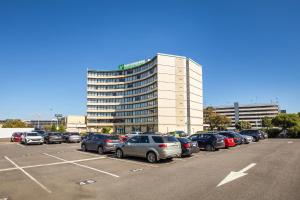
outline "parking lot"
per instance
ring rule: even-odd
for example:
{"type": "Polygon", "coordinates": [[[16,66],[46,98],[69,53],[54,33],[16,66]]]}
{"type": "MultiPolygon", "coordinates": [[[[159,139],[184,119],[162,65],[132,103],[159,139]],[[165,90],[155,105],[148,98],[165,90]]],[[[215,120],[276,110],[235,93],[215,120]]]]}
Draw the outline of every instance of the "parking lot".
{"type": "Polygon", "coordinates": [[[132,158],[116,159],[113,154],[100,155],[96,153],[80,151],[80,144],[70,144],[32,145],[26,146],[16,143],[0,142],[0,199],[113,199],[247,199],[300,199],[300,140],[282,139],[267,139],[260,142],[212,152],[201,151],[188,158],[176,158],[172,161],[163,161],[156,164],[149,164],[145,160],[132,158]],[[231,176],[224,180],[231,171],[243,173],[239,178],[231,176]]]}

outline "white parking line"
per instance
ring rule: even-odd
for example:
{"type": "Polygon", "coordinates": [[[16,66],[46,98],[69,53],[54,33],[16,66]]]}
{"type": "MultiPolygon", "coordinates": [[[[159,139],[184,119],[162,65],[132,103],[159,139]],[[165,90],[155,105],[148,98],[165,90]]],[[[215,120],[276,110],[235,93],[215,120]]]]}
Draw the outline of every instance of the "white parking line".
{"type": "Polygon", "coordinates": [[[50,190],[41,183],[38,181],[32,176],[30,174],[20,167],[6,156],[5,155],[5,159],[12,163],[15,167],[21,171],[33,181],[37,184],[43,189],[49,193],[52,193],[51,190],[50,190]]]}
{"type": "MultiPolygon", "coordinates": [[[[18,166],[23,169],[39,167],[49,166],[65,164],[73,163],[78,162],[88,161],[93,160],[103,159],[106,157],[95,157],[93,158],[81,159],[77,160],[67,161],[58,162],[43,164],[34,165],[22,166],[24,167],[18,166]]],[[[13,167],[12,168],[0,169],[0,172],[5,171],[9,171],[16,170],[19,168],[13,167]]]]}
{"type": "MultiPolygon", "coordinates": [[[[91,167],[84,165],[73,162],[71,162],[69,163],[72,164],[85,168],[89,169],[102,173],[115,177],[117,177],[118,179],[119,176],[115,174],[114,174],[104,171],[91,167]]],[[[68,161],[62,158],[52,155],[45,153],[42,154],[49,156],[50,157],[52,157],[65,162],[70,162],[68,161]]]]}

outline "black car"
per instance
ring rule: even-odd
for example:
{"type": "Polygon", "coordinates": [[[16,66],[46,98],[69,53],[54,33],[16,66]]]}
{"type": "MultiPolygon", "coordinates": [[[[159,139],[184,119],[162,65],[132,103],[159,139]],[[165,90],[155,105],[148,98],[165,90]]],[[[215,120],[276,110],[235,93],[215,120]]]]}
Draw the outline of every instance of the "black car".
{"type": "Polygon", "coordinates": [[[258,130],[243,130],[239,133],[242,135],[246,135],[251,136],[253,137],[253,141],[256,142],[257,142],[261,139],[263,138],[262,133],[258,130]]]}
{"type": "Polygon", "coordinates": [[[198,145],[197,142],[194,142],[189,139],[185,138],[177,138],[178,140],[181,144],[182,153],[181,156],[191,156],[191,154],[199,151],[198,145]]]}
{"type": "Polygon", "coordinates": [[[100,134],[90,134],[84,139],[83,140],[81,145],[81,149],[84,151],[98,151],[99,154],[102,154],[106,152],[110,152],[115,151],[115,149],[117,144],[121,143],[118,135],[100,134]]]}
{"type": "Polygon", "coordinates": [[[200,149],[204,149],[207,151],[214,151],[225,147],[224,137],[214,133],[200,133],[198,134],[194,134],[189,137],[189,139],[193,141],[197,141],[198,142],[198,146],[200,149]]]}
{"type": "Polygon", "coordinates": [[[238,145],[243,144],[243,138],[234,132],[228,131],[222,131],[217,133],[220,135],[222,135],[229,138],[233,138],[235,143],[236,144],[238,145]]]}
{"type": "Polygon", "coordinates": [[[59,144],[63,142],[63,139],[61,134],[57,132],[48,132],[50,133],[45,133],[44,136],[44,142],[48,144],[53,143],[59,143],[59,144]]]}

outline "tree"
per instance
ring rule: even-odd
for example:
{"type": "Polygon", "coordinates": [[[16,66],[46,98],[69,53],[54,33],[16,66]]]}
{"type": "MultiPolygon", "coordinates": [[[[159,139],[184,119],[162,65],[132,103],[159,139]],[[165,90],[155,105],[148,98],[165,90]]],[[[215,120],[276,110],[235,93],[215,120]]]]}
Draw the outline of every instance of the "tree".
{"type": "Polygon", "coordinates": [[[55,124],[53,124],[52,123],[51,128],[50,130],[53,132],[56,132],[57,130],[57,128],[55,124]]]}
{"type": "Polygon", "coordinates": [[[28,127],[26,123],[18,119],[17,120],[9,119],[10,120],[6,120],[2,126],[2,128],[26,128],[28,127]]]}
{"type": "Polygon", "coordinates": [[[275,126],[283,128],[281,129],[283,130],[287,130],[288,128],[292,128],[293,126],[297,126],[300,121],[300,117],[296,114],[287,114],[283,113],[276,116],[276,117],[272,119],[272,124],[275,126]]]}
{"type": "Polygon", "coordinates": [[[103,127],[101,131],[102,133],[106,134],[110,133],[111,128],[109,127],[103,127]]]}
{"type": "Polygon", "coordinates": [[[65,125],[60,124],[59,127],[58,131],[61,132],[66,132],[66,130],[64,126],[65,125]]]}
{"type": "Polygon", "coordinates": [[[267,128],[268,131],[270,127],[271,129],[273,126],[272,122],[272,118],[268,117],[264,117],[263,119],[262,117],[262,126],[266,128],[267,128]]]}
{"type": "Polygon", "coordinates": [[[208,107],[204,109],[204,122],[210,126],[210,130],[218,129],[219,130],[226,130],[229,125],[231,124],[231,120],[228,118],[226,116],[217,114],[213,108],[214,107],[208,107]]]}
{"type": "Polygon", "coordinates": [[[44,125],[43,128],[45,131],[51,131],[52,126],[50,125],[44,125]]]}
{"type": "Polygon", "coordinates": [[[238,121],[235,125],[236,129],[238,130],[251,129],[252,126],[250,122],[246,121],[238,121]]]}
{"type": "Polygon", "coordinates": [[[223,115],[217,115],[216,118],[217,123],[216,124],[218,130],[221,131],[226,130],[229,125],[230,127],[231,123],[231,119],[223,115]]]}

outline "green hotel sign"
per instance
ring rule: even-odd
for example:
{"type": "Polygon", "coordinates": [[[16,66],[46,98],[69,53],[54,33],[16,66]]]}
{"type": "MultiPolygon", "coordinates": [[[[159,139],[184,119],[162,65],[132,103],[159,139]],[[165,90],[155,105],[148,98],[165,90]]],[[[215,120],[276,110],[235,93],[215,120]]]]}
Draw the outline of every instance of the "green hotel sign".
{"type": "Polygon", "coordinates": [[[146,63],[148,61],[146,60],[142,60],[140,61],[139,61],[127,64],[122,64],[118,66],[119,70],[123,70],[130,69],[136,67],[137,67],[146,63]]]}

